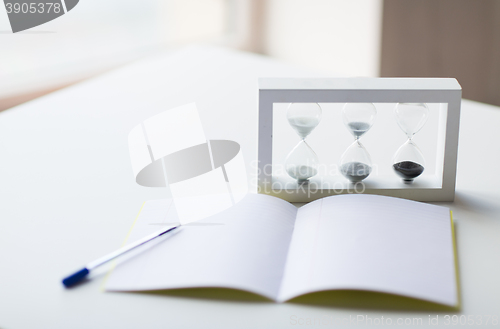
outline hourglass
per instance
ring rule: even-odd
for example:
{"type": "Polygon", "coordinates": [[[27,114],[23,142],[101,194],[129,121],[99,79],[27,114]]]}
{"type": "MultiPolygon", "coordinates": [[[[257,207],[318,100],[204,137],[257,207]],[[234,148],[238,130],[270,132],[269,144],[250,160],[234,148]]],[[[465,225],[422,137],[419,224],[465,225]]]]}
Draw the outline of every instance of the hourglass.
{"type": "Polygon", "coordinates": [[[343,120],[345,125],[354,137],[355,141],[350,145],[341,157],[340,170],[341,174],[353,183],[360,182],[369,176],[372,170],[372,166],[371,157],[360,141],[360,137],[364,135],[372,126],[375,120],[377,112],[375,106],[371,103],[346,103],[343,108],[342,113],[343,120]]]}
{"type": "Polygon", "coordinates": [[[405,183],[412,183],[414,179],[423,173],[425,165],[425,160],[422,153],[416,144],[412,140],[413,136],[425,125],[429,114],[429,109],[426,103],[398,103],[395,108],[395,114],[397,122],[401,129],[407,135],[408,139],[397,151],[394,156],[393,163],[393,168],[397,175],[401,177],[405,183]]]}
{"type": "Polygon", "coordinates": [[[307,180],[317,174],[318,158],[316,154],[306,142],[306,137],[314,130],[321,120],[322,112],[321,107],[316,103],[291,103],[288,108],[287,113],[287,118],[290,125],[295,131],[301,139],[301,140],[291,151],[286,158],[285,163],[285,168],[288,175],[297,180],[299,184],[307,182],[307,180]]]}

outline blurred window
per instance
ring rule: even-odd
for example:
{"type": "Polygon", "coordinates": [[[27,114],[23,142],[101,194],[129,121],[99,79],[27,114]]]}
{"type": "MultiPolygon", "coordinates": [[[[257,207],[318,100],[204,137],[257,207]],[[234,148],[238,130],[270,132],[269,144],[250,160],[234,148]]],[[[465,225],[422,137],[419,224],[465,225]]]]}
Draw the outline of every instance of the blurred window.
{"type": "Polygon", "coordinates": [[[0,99],[11,96],[64,85],[120,65],[153,52],[158,49],[190,42],[210,42],[223,43],[230,39],[234,43],[235,26],[230,18],[237,15],[237,5],[242,0],[81,0],[75,8],[59,18],[32,29],[12,34],[6,10],[0,7],[0,99]]]}

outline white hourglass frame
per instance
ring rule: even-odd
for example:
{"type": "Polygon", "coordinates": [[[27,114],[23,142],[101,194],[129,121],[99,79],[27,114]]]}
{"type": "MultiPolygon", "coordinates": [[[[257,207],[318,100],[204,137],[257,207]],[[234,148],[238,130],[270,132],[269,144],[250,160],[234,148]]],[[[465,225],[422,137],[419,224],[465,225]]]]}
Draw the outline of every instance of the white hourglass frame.
{"type": "Polygon", "coordinates": [[[259,129],[258,152],[258,192],[279,197],[290,202],[307,202],[331,195],[362,192],[365,193],[399,197],[419,201],[454,201],[455,192],[460,112],[462,89],[456,79],[450,78],[260,78],[259,83],[259,129]],[[441,173],[430,180],[422,180],[417,184],[389,184],[378,181],[371,182],[361,189],[355,190],[347,183],[334,189],[319,186],[282,188],[281,184],[273,184],[272,166],[273,162],[273,111],[275,103],[301,103],[439,103],[445,107],[440,107],[437,137],[436,173],[441,173]]]}

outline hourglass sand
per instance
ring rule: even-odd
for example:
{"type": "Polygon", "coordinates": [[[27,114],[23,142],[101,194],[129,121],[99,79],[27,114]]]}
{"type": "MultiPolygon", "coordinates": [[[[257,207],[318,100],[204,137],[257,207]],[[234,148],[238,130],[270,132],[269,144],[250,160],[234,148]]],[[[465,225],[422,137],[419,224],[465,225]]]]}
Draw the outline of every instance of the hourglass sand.
{"type": "Polygon", "coordinates": [[[341,157],[340,168],[341,174],[353,183],[360,182],[369,176],[372,170],[372,166],[371,157],[360,141],[360,137],[364,135],[372,126],[375,120],[377,112],[375,106],[371,103],[346,103],[343,108],[342,113],[343,120],[345,125],[354,137],[355,141],[351,144],[341,157]]]}
{"type": "Polygon", "coordinates": [[[425,125],[429,114],[429,109],[426,103],[398,103],[395,108],[395,114],[397,122],[403,132],[407,135],[408,139],[397,151],[394,156],[393,163],[393,168],[397,175],[401,177],[405,183],[412,183],[414,179],[423,173],[425,165],[425,160],[422,153],[416,144],[412,140],[413,136],[425,125]]]}
{"type": "Polygon", "coordinates": [[[318,158],[316,154],[306,142],[306,138],[317,126],[321,120],[322,112],[321,107],[316,103],[291,103],[288,108],[287,113],[287,118],[290,125],[295,131],[301,139],[301,140],[291,151],[286,158],[285,163],[285,168],[288,175],[297,180],[299,184],[307,182],[307,180],[317,174],[318,158]]]}

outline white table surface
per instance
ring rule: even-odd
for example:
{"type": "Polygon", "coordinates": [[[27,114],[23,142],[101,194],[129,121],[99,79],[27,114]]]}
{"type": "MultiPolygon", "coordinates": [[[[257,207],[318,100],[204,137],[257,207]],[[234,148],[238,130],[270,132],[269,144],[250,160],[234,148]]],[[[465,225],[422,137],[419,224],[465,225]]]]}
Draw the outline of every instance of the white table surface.
{"type": "MultiPolygon", "coordinates": [[[[305,77],[313,74],[262,57],[215,48],[191,47],[180,51],[156,56],[6,111],[0,115],[0,328],[284,328],[302,326],[292,324],[291,319],[346,318],[362,314],[370,317],[423,318],[426,327],[429,312],[402,312],[263,302],[210,299],[131,293],[106,293],[101,291],[103,274],[71,290],[64,289],[60,281],[63,276],[121,245],[144,200],[169,197],[168,190],[141,187],[135,184],[129,160],[127,136],[130,129],[148,117],[172,107],[193,101],[197,102],[207,138],[235,140],[240,143],[247,163],[257,158],[257,76],[305,77]]],[[[456,228],[463,308],[459,315],[500,315],[500,176],[496,171],[500,162],[500,108],[464,100],[462,110],[456,199],[454,203],[446,203],[454,212],[456,228]]],[[[439,313],[441,325],[445,313],[439,313]]]]}

